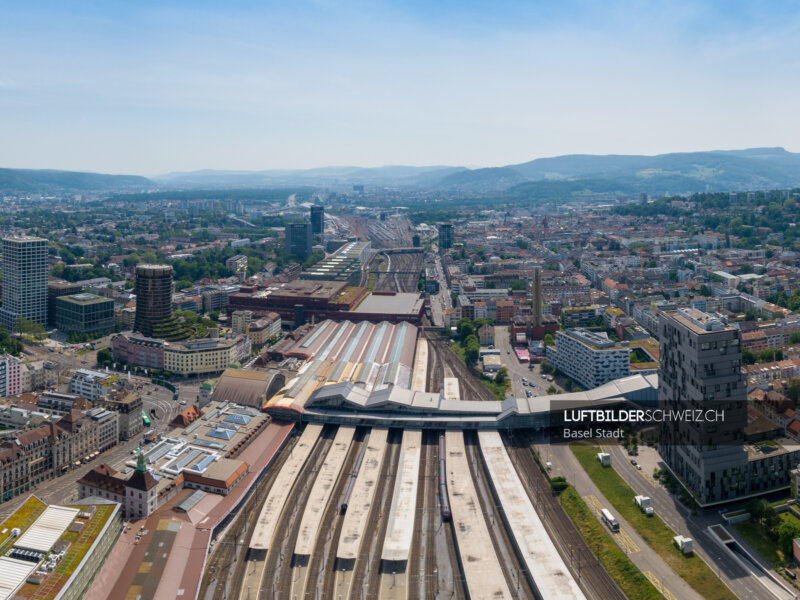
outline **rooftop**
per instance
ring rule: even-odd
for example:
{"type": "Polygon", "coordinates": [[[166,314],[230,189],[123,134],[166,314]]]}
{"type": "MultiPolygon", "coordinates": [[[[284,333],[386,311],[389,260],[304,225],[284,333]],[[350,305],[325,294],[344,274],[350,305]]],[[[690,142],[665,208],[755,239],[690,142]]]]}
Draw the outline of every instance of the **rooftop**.
{"type": "Polygon", "coordinates": [[[372,293],[365,298],[353,312],[361,314],[397,314],[416,315],[421,311],[424,301],[420,293],[408,293],[380,294],[372,293]]]}
{"type": "Polygon", "coordinates": [[[672,314],[673,318],[690,329],[698,333],[704,333],[714,331],[732,330],[733,328],[728,326],[721,317],[704,312],[694,308],[680,308],[677,312],[672,314]]]}

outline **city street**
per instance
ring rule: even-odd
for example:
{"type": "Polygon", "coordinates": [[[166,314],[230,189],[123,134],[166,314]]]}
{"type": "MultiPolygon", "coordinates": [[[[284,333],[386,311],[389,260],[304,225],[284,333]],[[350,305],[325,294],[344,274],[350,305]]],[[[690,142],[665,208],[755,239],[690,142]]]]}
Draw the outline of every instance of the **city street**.
{"type": "Polygon", "coordinates": [[[727,584],[741,598],[755,598],[792,600],[795,596],[781,589],[771,581],[770,586],[774,593],[768,592],[755,576],[751,575],[723,550],[715,540],[710,537],[706,530],[710,525],[726,523],[714,509],[699,510],[697,516],[691,516],[690,511],[679,502],[658,482],[652,476],[654,464],[663,464],[654,448],[640,447],[637,459],[645,465],[641,471],[635,468],[630,462],[631,458],[623,448],[617,445],[605,447],[612,457],[612,466],[636,493],[650,497],[656,512],[673,531],[691,537],[694,541],[695,551],[727,584]]]}
{"type": "MultiPolygon", "coordinates": [[[[41,482],[26,492],[0,505],[0,520],[5,519],[19,507],[28,498],[28,493],[32,493],[45,502],[53,504],[66,504],[77,500],[77,480],[90,470],[101,464],[112,465],[126,458],[132,457],[132,451],[142,444],[142,433],[101,453],[91,461],[71,470],[59,477],[41,482]]],[[[143,408],[151,419],[152,427],[159,433],[165,433],[168,429],[168,424],[181,408],[187,408],[172,399],[172,392],[163,387],[154,385],[144,378],[132,377],[132,381],[142,396],[143,408]],[[155,409],[155,416],[150,410],[155,409]]],[[[187,400],[187,405],[196,401],[198,385],[181,388],[180,400],[187,400]]]]}
{"type": "Polygon", "coordinates": [[[588,505],[593,515],[602,523],[598,513],[601,508],[609,508],[620,524],[620,531],[616,534],[611,534],[612,539],[636,566],[659,590],[667,600],[703,600],[701,596],[668,566],[664,560],[647,544],[630,524],[616,512],[591,479],[572,452],[568,445],[555,445],[545,444],[536,446],[543,461],[552,463],[552,476],[564,476],[588,505]]]}
{"type": "Polygon", "coordinates": [[[530,390],[533,397],[546,395],[547,388],[552,385],[560,389],[556,382],[550,382],[545,379],[538,364],[531,369],[528,363],[522,363],[517,359],[509,337],[509,328],[505,326],[495,326],[495,348],[499,350],[502,363],[508,370],[512,383],[512,391],[515,397],[525,397],[525,390],[530,390]],[[533,386],[523,386],[522,377],[525,377],[533,386]]]}

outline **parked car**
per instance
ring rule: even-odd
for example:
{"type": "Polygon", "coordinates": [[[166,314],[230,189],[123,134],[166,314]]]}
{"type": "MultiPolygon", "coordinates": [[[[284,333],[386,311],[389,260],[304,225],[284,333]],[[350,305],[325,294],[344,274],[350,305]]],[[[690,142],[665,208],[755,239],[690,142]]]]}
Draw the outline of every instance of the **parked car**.
{"type": "Polygon", "coordinates": [[[637,461],[635,459],[631,459],[630,462],[633,466],[637,466],[637,461]]]}

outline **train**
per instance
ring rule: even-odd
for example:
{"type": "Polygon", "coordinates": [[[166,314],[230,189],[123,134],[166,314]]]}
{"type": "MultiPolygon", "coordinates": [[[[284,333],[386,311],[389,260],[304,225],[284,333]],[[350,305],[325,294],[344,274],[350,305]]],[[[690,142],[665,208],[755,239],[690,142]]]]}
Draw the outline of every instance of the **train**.
{"type": "Polygon", "coordinates": [[[443,521],[451,521],[451,511],[447,486],[445,435],[440,432],[439,437],[438,473],[438,491],[441,515],[443,521]]]}
{"type": "Polygon", "coordinates": [[[356,480],[360,470],[367,447],[367,443],[364,443],[357,457],[352,470],[349,476],[349,480],[345,489],[340,507],[340,514],[345,514],[347,510],[349,502],[356,480]]]}

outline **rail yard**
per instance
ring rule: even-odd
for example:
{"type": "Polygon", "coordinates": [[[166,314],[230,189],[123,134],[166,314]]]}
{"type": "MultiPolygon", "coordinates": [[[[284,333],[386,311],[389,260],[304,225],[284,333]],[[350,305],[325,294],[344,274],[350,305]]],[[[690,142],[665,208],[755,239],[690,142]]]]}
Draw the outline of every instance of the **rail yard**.
{"type": "MultiPolygon", "coordinates": [[[[496,430],[465,430],[446,425],[435,427],[353,425],[330,419],[326,422],[307,422],[304,417],[295,424],[295,435],[264,478],[243,512],[247,525],[233,521],[224,545],[220,543],[208,562],[218,574],[236,562],[224,586],[206,587],[207,597],[270,598],[414,599],[431,598],[537,598],[549,600],[622,597],[609,578],[591,559],[587,548],[582,565],[572,560],[574,546],[563,542],[570,523],[565,515],[551,514],[561,506],[550,503],[537,476],[530,445],[522,447],[523,429],[513,438],[503,437],[496,430]]],[[[268,412],[310,414],[322,391],[349,389],[352,378],[363,383],[363,392],[378,396],[401,388],[425,401],[447,395],[446,402],[471,405],[478,391],[458,366],[459,361],[445,343],[404,324],[323,323],[297,342],[296,352],[307,360],[294,378],[265,407],[268,412]]],[[[474,402],[480,405],[489,402],[480,396],[474,402]]]]}
{"type": "MultiPolygon", "coordinates": [[[[617,598],[614,588],[600,586],[602,572],[586,561],[580,582],[569,566],[569,556],[554,545],[535,508],[536,498],[523,491],[531,476],[528,465],[511,458],[517,449],[508,449],[497,432],[426,431],[309,424],[286,449],[273,477],[265,479],[263,491],[253,497],[262,503],[246,531],[237,530],[244,553],[230,584],[238,598],[478,598],[617,598]]],[[[219,569],[234,558],[226,548],[210,562],[219,569]]]]}

